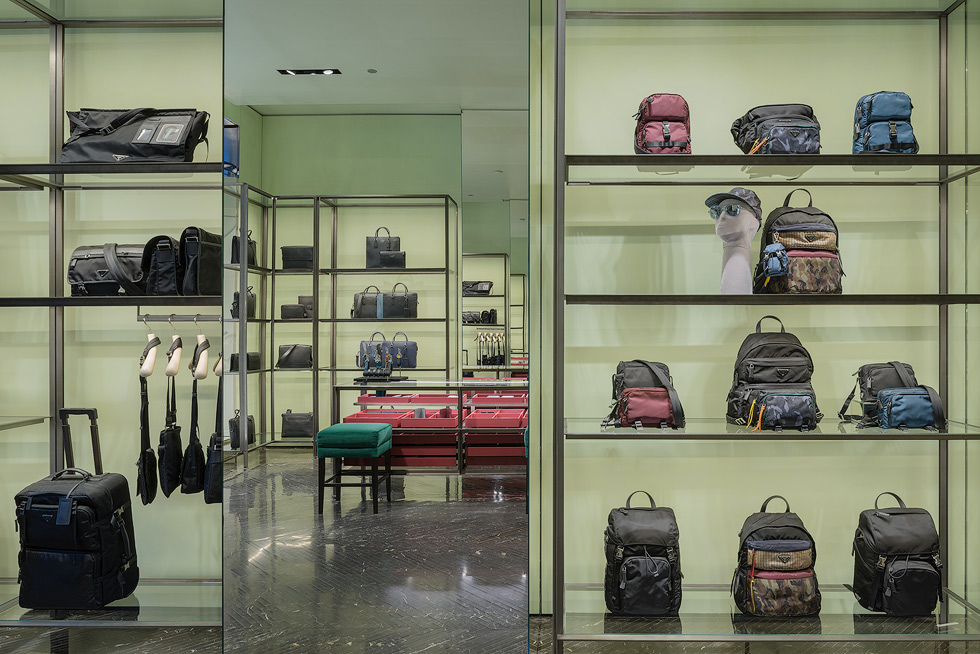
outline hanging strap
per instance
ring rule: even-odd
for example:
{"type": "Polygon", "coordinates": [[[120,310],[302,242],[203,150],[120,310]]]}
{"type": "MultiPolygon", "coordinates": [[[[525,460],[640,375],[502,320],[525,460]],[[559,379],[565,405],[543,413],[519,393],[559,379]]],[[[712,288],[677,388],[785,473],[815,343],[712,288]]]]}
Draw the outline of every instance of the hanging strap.
{"type": "Polygon", "coordinates": [[[166,410],[166,426],[169,427],[176,425],[177,419],[176,396],[176,385],[174,377],[168,377],[167,387],[166,410]]]}
{"type": "Polygon", "coordinates": [[[182,339],[178,336],[172,343],[171,347],[168,349],[167,353],[168,361],[172,359],[173,355],[176,351],[178,349],[182,348],[182,339]]]}
{"type": "Polygon", "coordinates": [[[117,243],[107,243],[103,245],[103,255],[108,267],[109,271],[113,278],[125,291],[128,296],[141,296],[146,295],[145,291],[128,278],[120,263],[116,251],[117,243]]]}
{"type": "Polygon", "coordinates": [[[149,408],[147,382],[145,377],[140,376],[140,392],[141,400],[140,421],[141,453],[151,449],[149,426],[149,408]]]}
{"type": "Polygon", "coordinates": [[[222,421],[223,407],[222,403],[223,393],[223,375],[218,377],[218,389],[216,405],[215,420],[215,428],[214,432],[219,435],[219,439],[222,431],[222,421]]]}
{"type": "Polygon", "coordinates": [[[198,429],[198,380],[194,377],[192,384],[191,418],[191,424],[189,441],[189,445],[193,445],[195,442],[199,442],[198,429]]]}
{"type": "Polygon", "coordinates": [[[298,344],[294,344],[289,346],[289,347],[284,353],[279,356],[277,363],[277,367],[281,367],[282,363],[287,360],[290,354],[294,351],[298,344]]]}
{"type": "Polygon", "coordinates": [[[933,388],[926,386],[920,386],[927,391],[932,405],[934,420],[936,428],[940,430],[946,430],[947,424],[943,404],[940,396],[933,388]]]}
{"type": "Polygon", "coordinates": [[[147,357],[151,350],[161,344],[161,340],[157,337],[155,337],[149,341],[144,349],[140,359],[140,367],[144,364],[147,357]]]}
{"type": "Polygon", "coordinates": [[[209,349],[210,345],[208,340],[206,339],[196,345],[192,359],[189,365],[189,369],[193,372],[195,371],[199,362],[201,354],[205,351],[209,349]]]}
{"type": "Polygon", "coordinates": [[[93,134],[106,135],[113,132],[133,119],[147,113],[156,111],[156,109],[150,108],[136,108],[121,114],[102,127],[94,127],[90,126],[77,117],[69,113],[68,116],[70,122],[83,130],[74,136],[83,136],[93,134]]]}

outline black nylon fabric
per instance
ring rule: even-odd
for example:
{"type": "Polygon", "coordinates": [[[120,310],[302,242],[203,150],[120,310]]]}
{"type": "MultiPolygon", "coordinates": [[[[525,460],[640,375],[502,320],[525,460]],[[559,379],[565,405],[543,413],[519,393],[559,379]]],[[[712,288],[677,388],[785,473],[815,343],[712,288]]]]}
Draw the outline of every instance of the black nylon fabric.
{"type": "Polygon", "coordinates": [[[769,127],[783,123],[788,123],[811,126],[819,130],[819,123],[816,119],[812,107],[805,104],[774,104],[754,107],[733,122],[730,130],[735,143],[746,155],[750,152],[757,141],[765,137],[769,127]]]}
{"type": "Polygon", "coordinates": [[[185,162],[193,161],[196,146],[206,140],[209,114],[192,109],[167,109],[161,110],[150,108],[123,110],[83,108],[76,112],[66,112],[72,128],[69,138],[62,147],[59,163],[112,163],[185,162]]]}
{"type": "Polygon", "coordinates": [[[144,246],[142,256],[142,264],[143,278],[147,295],[175,296],[180,294],[183,282],[184,270],[178,259],[179,251],[179,242],[170,236],[160,235],[150,239],[144,246]]]}
{"type": "Polygon", "coordinates": [[[222,255],[222,238],[198,227],[189,227],[182,231],[179,243],[178,265],[183,268],[183,277],[181,285],[181,294],[186,296],[207,295],[221,295],[222,255]]]}
{"type": "Polygon", "coordinates": [[[176,424],[177,414],[175,399],[176,394],[174,377],[168,377],[168,387],[166,421],[165,427],[160,433],[157,455],[160,487],[165,497],[169,497],[173,491],[180,486],[182,456],[181,427],[176,424]]]}
{"type": "MultiPolygon", "coordinates": [[[[80,246],[73,251],[67,268],[67,281],[71,288],[72,297],[89,296],[107,296],[126,295],[127,293],[110,268],[105,256],[105,244],[96,246],[80,246]]],[[[130,282],[140,288],[143,275],[142,259],[144,246],[133,244],[118,245],[114,246],[117,260],[122,271],[130,282]]]]}

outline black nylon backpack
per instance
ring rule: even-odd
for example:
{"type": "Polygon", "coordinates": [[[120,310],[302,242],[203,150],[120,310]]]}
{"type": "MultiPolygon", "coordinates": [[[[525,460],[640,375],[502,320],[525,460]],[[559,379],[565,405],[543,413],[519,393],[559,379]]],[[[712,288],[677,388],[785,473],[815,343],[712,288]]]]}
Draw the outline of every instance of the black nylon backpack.
{"type": "Polygon", "coordinates": [[[901,498],[890,492],[883,492],[876,499],[875,508],[861,511],[852,549],[855,561],[853,587],[849,587],[863,607],[873,611],[882,611],[893,616],[923,616],[933,613],[941,593],[941,577],[942,565],[939,554],[939,536],[931,515],[924,509],[907,507],[901,498]],[[878,508],[878,502],[883,495],[892,495],[900,506],[892,508],[878,508]]]}
{"type": "Polygon", "coordinates": [[[739,350],[735,363],[733,384],[728,396],[727,421],[732,424],[753,425],[758,421],[762,428],[797,427],[807,429],[814,427],[822,416],[816,404],[815,394],[810,383],[813,370],[813,363],[810,354],[794,334],[786,332],[785,327],[776,316],[766,315],[757,323],[755,332],[746,336],[739,350]],[[780,332],[762,332],[762,321],[769,317],[780,323],[780,332]],[[783,412],[778,414],[773,410],[768,413],[762,412],[765,405],[783,412]]]}
{"type": "Polygon", "coordinates": [[[772,617],[815,615],[819,613],[821,598],[813,567],[816,557],[815,542],[797,514],[790,512],[788,501],[780,495],[774,495],[765,500],[759,512],[751,515],[745,520],[739,534],[738,563],[733,577],[732,592],[736,606],[743,614],[772,617]],[[778,498],[787,503],[784,513],[766,513],[768,502],[778,498]]]}
{"type": "Polygon", "coordinates": [[[679,554],[679,532],[672,508],[657,507],[651,495],[643,491],[636,491],[627,498],[626,506],[610,510],[605,536],[606,565],[604,586],[606,607],[612,614],[643,616],[677,615],[681,602],[681,570],[679,554]],[[636,493],[642,493],[650,499],[651,507],[631,507],[630,500],[636,493]]]}

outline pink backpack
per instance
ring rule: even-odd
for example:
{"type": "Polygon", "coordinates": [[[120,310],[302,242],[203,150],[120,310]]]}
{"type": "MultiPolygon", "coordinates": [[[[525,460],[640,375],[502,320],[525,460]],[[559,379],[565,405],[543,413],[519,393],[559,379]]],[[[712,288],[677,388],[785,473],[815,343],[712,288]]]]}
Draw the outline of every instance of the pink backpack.
{"type": "Polygon", "coordinates": [[[688,104],[682,96],[675,94],[653,94],[643,100],[640,105],[638,113],[634,116],[637,120],[634,143],[634,149],[637,154],[654,153],[691,153],[690,116],[688,104]]]}

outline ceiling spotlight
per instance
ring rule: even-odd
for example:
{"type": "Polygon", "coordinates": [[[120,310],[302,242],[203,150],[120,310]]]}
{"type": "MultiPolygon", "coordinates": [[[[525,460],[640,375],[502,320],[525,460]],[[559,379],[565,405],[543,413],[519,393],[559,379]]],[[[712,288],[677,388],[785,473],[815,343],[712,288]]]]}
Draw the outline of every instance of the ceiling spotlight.
{"type": "Polygon", "coordinates": [[[373,68],[366,69],[368,73],[373,74],[378,72],[378,70],[373,68]]]}
{"type": "Polygon", "coordinates": [[[338,69],[325,69],[321,68],[319,69],[278,69],[278,72],[282,75],[290,75],[294,76],[303,75],[338,75],[342,72],[338,69]]]}

